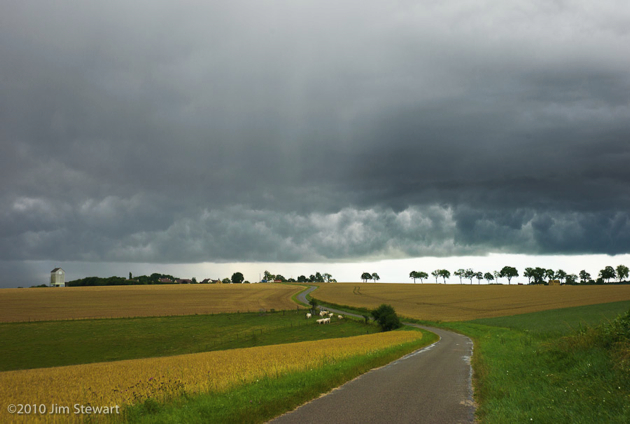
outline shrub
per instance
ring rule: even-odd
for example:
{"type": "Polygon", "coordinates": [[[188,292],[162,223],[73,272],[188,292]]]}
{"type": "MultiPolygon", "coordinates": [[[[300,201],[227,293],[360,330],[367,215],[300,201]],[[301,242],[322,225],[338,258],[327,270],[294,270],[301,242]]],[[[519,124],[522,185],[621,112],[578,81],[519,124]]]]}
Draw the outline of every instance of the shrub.
{"type": "Polygon", "coordinates": [[[376,309],[371,312],[374,319],[379,325],[383,331],[388,331],[396,329],[401,327],[402,325],[394,309],[391,305],[382,304],[376,309]]]}

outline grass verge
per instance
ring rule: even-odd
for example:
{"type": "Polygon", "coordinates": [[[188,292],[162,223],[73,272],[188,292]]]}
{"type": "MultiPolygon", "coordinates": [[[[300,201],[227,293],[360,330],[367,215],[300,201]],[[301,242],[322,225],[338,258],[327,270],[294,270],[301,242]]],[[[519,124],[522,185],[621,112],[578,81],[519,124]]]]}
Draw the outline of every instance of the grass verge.
{"type": "Polygon", "coordinates": [[[583,423],[603,422],[612,423],[630,423],[630,373],[619,365],[625,350],[616,351],[613,345],[596,341],[603,338],[611,318],[630,306],[629,302],[617,302],[608,304],[571,308],[476,321],[434,324],[466,334],[475,341],[475,354],[473,358],[475,396],[478,404],[477,417],[485,423],[526,422],[583,423]]]}
{"type": "Polygon", "coordinates": [[[177,423],[181,422],[194,423],[256,423],[263,422],[290,410],[376,367],[382,366],[406,354],[436,341],[438,336],[424,331],[422,339],[413,342],[391,347],[369,355],[364,355],[329,363],[319,368],[303,372],[290,373],[273,378],[264,378],[252,384],[248,384],[222,393],[210,393],[188,397],[184,396],[167,403],[161,403],[151,400],[125,410],[125,420],[134,423],[177,423]]]}

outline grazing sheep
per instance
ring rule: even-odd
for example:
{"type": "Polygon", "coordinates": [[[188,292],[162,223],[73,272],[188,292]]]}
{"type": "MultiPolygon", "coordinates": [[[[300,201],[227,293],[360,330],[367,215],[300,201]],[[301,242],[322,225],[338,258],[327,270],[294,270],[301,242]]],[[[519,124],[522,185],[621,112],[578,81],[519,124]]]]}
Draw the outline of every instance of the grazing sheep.
{"type": "Polygon", "coordinates": [[[332,312],[328,314],[329,317],[333,317],[334,316],[334,312],[333,314],[332,312]]]}
{"type": "Polygon", "coordinates": [[[343,319],[343,316],[342,315],[338,315],[338,319],[343,319]]]}
{"type": "Polygon", "coordinates": [[[323,316],[327,314],[327,311],[321,310],[323,311],[320,311],[319,315],[323,317],[323,316]]]}
{"type": "Polygon", "coordinates": [[[311,313],[306,313],[306,319],[312,318],[311,317],[311,313]]]}
{"type": "Polygon", "coordinates": [[[318,319],[316,322],[319,324],[325,324],[330,323],[330,318],[321,318],[323,319],[318,319]]]}

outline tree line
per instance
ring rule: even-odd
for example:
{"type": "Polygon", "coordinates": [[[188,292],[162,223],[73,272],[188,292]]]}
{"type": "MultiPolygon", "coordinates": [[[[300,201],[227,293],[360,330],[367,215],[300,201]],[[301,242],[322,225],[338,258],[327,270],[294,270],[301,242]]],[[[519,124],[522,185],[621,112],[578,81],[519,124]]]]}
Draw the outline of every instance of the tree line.
{"type": "MultiPolygon", "coordinates": [[[[547,284],[551,281],[556,280],[562,284],[597,284],[610,283],[610,279],[617,279],[619,283],[628,278],[630,271],[628,267],[624,265],[620,265],[615,268],[611,266],[607,266],[599,272],[597,280],[593,280],[591,274],[584,270],[580,271],[578,275],[574,274],[569,274],[562,269],[556,270],[537,267],[533,268],[527,267],[523,273],[524,277],[528,278],[528,284],[547,284]]],[[[463,279],[468,279],[472,285],[475,278],[479,285],[484,278],[489,285],[494,281],[499,284],[499,278],[506,278],[510,285],[512,278],[519,276],[519,272],[515,267],[509,266],[504,266],[500,271],[488,272],[475,271],[471,268],[465,269],[459,269],[452,274],[460,278],[460,284],[463,284],[463,279]]],[[[443,269],[437,269],[430,273],[439,284],[438,278],[442,278],[444,284],[451,275],[450,271],[443,269]]],[[[418,278],[422,283],[430,276],[426,272],[420,271],[411,271],[408,277],[414,280],[414,284],[418,278]]],[[[363,280],[365,274],[361,276],[363,280]]]]}

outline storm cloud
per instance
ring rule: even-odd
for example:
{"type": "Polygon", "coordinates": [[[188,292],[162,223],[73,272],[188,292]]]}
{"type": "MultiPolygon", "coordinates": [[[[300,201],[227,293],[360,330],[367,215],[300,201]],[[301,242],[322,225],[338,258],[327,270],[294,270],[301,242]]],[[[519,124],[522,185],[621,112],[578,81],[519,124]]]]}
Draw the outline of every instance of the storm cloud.
{"type": "Polygon", "coordinates": [[[370,1],[168,2],[63,2],[6,2],[0,5],[0,249],[3,261],[41,260],[177,263],[246,261],[317,262],[501,253],[562,254],[630,252],[630,125],[630,4],[613,0],[584,4],[538,1],[375,2],[370,1]]]}

